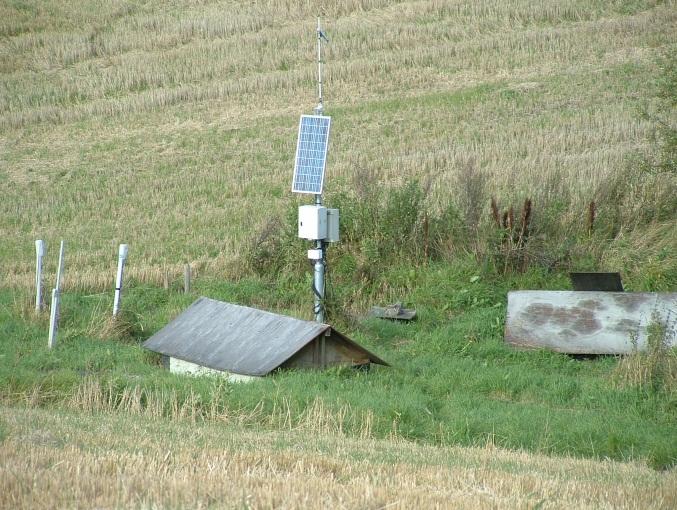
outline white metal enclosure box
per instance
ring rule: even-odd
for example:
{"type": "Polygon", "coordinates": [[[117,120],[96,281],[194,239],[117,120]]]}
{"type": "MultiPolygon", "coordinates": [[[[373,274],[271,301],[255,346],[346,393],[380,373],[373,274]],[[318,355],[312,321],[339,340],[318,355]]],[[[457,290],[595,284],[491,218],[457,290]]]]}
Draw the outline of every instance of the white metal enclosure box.
{"type": "Polygon", "coordinates": [[[305,205],[299,207],[298,224],[298,237],[309,240],[322,240],[327,238],[327,207],[316,205],[305,205]]]}

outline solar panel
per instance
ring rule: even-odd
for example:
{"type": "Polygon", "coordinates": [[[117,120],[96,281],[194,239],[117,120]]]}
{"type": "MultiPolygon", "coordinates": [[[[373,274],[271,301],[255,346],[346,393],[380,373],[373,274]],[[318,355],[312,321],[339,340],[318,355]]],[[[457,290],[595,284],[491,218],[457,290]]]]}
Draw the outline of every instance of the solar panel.
{"type": "Polygon", "coordinates": [[[292,186],[292,192],[316,194],[321,194],[323,185],[331,117],[315,115],[302,115],[300,120],[293,181],[292,186]]]}

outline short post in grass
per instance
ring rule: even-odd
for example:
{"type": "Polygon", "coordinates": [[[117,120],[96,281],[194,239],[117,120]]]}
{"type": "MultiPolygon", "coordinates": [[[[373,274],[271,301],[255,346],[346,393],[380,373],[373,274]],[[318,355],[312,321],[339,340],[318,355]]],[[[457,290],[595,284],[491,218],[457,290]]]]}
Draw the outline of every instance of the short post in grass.
{"type": "Polygon", "coordinates": [[[191,268],[190,264],[185,264],[184,269],[184,291],[185,295],[190,293],[191,285],[191,268]]]}
{"type": "Polygon", "coordinates": [[[39,314],[43,307],[42,284],[42,276],[43,258],[45,254],[45,242],[42,240],[35,240],[36,256],[36,294],[35,311],[39,314]]]}
{"type": "Polygon", "coordinates": [[[126,260],[128,252],[128,244],[120,244],[119,248],[118,259],[118,264],[116,280],[114,301],[113,312],[113,316],[117,316],[119,312],[121,299],[123,276],[124,267],[126,260]]]}
{"type": "Polygon", "coordinates": [[[55,347],[57,340],[57,335],[58,323],[60,314],[59,310],[60,306],[60,288],[64,266],[65,244],[63,240],[61,240],[60,247],[59,261],[57,269],[56,282],[56,286],[52,291],[52,296],[50,308],[50,321],[48,341],[48,347],[51,349],[55,347]]]}
{"type": "Polygon", "coordinates": [[[48,342],[48,346],[50,350],[55,347],[57,339],[57,333],[59,313],[59,293],[56,288],[52,290],[51,306],[50,311],[50,320],[48,342]]]}
{"type": "Polygon", "coordinates": [[[64,267],[65,244],[63,240],[61,240],[60,243],[59,260],[57,269],[56,282],[56,286],[55,288],[58,294],[60,291],[61,283],[63,275],[64,267]]]}

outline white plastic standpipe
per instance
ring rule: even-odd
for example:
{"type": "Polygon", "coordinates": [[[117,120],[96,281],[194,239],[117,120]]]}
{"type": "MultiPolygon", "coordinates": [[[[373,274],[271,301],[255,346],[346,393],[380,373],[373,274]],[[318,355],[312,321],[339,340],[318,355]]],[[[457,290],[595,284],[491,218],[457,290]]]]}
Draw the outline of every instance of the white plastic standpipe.
{"type": "Polygon", "coordinates": [[[59,291],[56,289],[52,289],[52,296],[50,314],[50,324],[49,329],[48,346],[50,350],[55,347],[57,339],[57,333],[59,314],[59,291]]]}
{"type": "Polygon", "coordinates": [[[65,244],[63,240],[61,240],[60,245],[59,264],[58,262],[56,281],[56,286],[52,291],[52,298],[50,312],[50,323],[48,345],[50,349],[56,345],[59,316],[60,298],[60,288],[64,266],[65,244]]]}
{"type": "Polygon", "coordinates": [[[60,293],[61,287],[62,276],[64,268],[65,244],[63,240],[61,240],[60,245],[59,263],[58,264],[56,280],[56,285],[55,290],[56,288],[57,293],[60,293]]]}
{"type": "Polygon", "coordinates": [[[36,296],[35,309],[38,314],[42,309],[43,302],[42,291],[42,274],[43,258],[45,254],[45,242],[42,240],[35,240],[36,256],[36,277],[35,281],[36,285],[36,296]]]}
{"type": "Polygon", "coordinates": [[[128,244],[122,244],[119,246],[118,263],[117,274],[116,279],[113,312],[114,317],[118,314],[120,307],[122,289],[123,273],[126,260],[128,252],[128,244]]]}

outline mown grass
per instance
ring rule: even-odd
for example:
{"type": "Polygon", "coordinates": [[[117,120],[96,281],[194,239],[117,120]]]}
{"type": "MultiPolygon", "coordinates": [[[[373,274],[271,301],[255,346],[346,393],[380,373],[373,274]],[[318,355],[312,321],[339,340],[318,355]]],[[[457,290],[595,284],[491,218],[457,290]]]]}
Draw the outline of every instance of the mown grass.
{"type": "Polygon", "coordinates": [[[224,284],[214,280],[199,280],[193,296],[138,284],[129,288],[124,298],[125,315],[131,327],[125,336],[114,339],[106,327],[110,295],[64,294],[59,346],[51,352],[46,347],[46,323],[18,310],[29,297],[2,291],[2,363],[0,382],[3,400],[34,405],[62,405],[93,411],[116,410],[157,417],[191,417],[195,420],[225,420],[247,425],[344,433],[352,437],[401,438],[439,445],[483,445],[488,442],[501,447],[560,455],[647,461],[655,467],[672,466],[677,458],[677,442],[673,433],[677,402],[673,387],[654,391],[641,385],[617,385],[616,358],[575,359],[559,353],[514,351],[502,343],[506,291],[511,288],[564,288],[568,282],[536,271],[507,278],[489,273],[478,275],[475,264],[470,260],[455,266],[441,265],[387,273],[388,289],[375,287],[373,297],[404,300],[419,311],[419,321],[409,325],[362,318],[354,306],[354,315],[336,319],[339,328],[393,364],[391,368],[374,367],[369,373],[338,368],[324,372],[281,372],[251,384],[229,385],[214,379],[201,380],[173,375],[162,369],[157,358],[139,347],[139,342],[164,325],[199,294],[304,316],[311,312],[297,307],[307,301],[307,282],[297,286],[275,286],[258,279],[245,279],[237,284],[224,284]]]}

